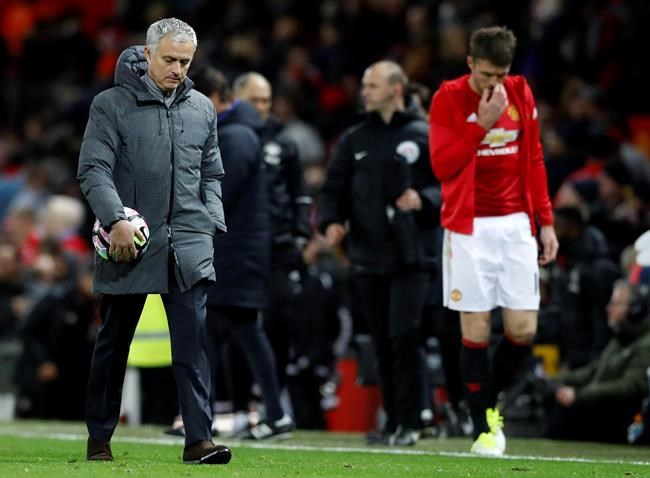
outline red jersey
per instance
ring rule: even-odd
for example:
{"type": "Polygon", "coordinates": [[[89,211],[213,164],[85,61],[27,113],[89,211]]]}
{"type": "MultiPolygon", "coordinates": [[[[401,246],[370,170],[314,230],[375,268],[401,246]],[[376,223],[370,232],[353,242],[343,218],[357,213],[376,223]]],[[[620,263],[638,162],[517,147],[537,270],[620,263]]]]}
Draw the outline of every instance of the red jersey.
{"type": "Polygon", "coordinates": [[[478,215],[502,215],[522,211],[528,213],[532,230],[536,231],[536,220],[542,225],[553,225],[552,211],[548,194],[546,174],[539,136],[539,128],[533,96],[524,78],[520,76],[508,76],[504,83],[510,104],[500,121],[489,132],[477,124],[477,109],[480,98],[468,85],[469,75],[465,75],[455,80],[444,82],[433,97],[430,113],[430,151],[432,167],[442,186],[442,198],[441,223],[446,229],[470,235],[473,230],[473,219],[478,215]],[[503,160],[492,171],[497,152],[503,160]]]}
{"type": "MultiPolygon", "coordinates": [[[[475,217],[501,216],[525,211],[522,188],[519,173],[520,136],[521,130],[520,126],[521,120],[519,113],[514,105],[510,104],[495,125],[487,132],[477,151],[475,182],[475,217]]],[[[480,101],[480,96],[473,91],[467,83],[467,90],[480,101]]]]}

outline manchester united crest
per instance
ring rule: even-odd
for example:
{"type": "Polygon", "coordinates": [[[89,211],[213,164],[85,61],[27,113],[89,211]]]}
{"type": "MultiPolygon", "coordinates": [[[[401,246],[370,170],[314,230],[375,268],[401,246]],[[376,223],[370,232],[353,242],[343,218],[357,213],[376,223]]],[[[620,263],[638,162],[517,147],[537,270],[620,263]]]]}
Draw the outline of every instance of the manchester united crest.
{"type": "Polygon", "coordinates": [[[520,116],[518,111],[516,107],[512,104],[510,104],[507,109],[507,113],[510,119],[517,122],[520,121],[520,116]]]}

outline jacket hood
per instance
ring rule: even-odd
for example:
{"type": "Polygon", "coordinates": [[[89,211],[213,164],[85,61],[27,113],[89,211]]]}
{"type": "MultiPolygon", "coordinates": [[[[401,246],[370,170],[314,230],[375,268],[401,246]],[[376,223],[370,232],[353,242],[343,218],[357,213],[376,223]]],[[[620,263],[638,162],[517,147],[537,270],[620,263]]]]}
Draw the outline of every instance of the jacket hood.
{"type": "MultiPolygon", "coordinates": [[[[126,48],[118,58],[114,75],[114,81],[116,86],[128,86],[137,91],[142,92],[147,96],[150,96],[141,78],[148,69],[148,64],[145,57],[143,45],[137,45],[126,48]]],[[[188,92],[194,84],[187,76],[177,89],[177,98],[182,96],[188,92]]],[[[145,98],[138,94],[141,99],[145,98]]]]}
{"type": "MultiPolygon", "coordinates": [[[[391,119],[390,124],[393,125],[402,125],[416,120],[420,121],[424,119],[418,107],[408,94],[405,97],[405,109],[402,111],[396,111],[391,119]]],[[[366,114],[367,118],[371,121],[383,122],[382,117],[375,111],[366,114]]]]}
{"type": "Polygon", "coordinates": [[[260,136],[265,126],[256,109],[251,104],[244,101],[236,100],[230,108],[218,114],[218,121],[221,126],[229,124],[243,124],[251,127],[260,136]]]}
{"type": "Polygon", "coordinates": [[[405,109],[402,113],[406,117],[410,119],[425,120],[428,118],[424,118],[420,109],[410,95],[405,95],[405,109]]]}
{"type": "Polygon", "coordinates": [[[115,85],[129,85],[134,86],[141,90],[142,86],[141,78],[147,70],[148,66],[144,53],[144,46],[139,45],[126,48],[118,58],[115,70],[114,79],[115,85]]]}

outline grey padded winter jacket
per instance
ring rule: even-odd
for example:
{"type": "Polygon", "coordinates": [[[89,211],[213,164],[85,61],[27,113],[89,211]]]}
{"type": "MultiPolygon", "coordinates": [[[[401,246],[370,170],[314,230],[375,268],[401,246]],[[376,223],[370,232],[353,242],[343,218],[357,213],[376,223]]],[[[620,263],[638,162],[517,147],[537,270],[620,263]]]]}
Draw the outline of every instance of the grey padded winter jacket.
{"type": "Polygon", "coordinates": [[[213,236],[226,231],[222,201],[221,183],[224,173],[217,138],[216,113],[210,99],[192,89],[193,83],[187,77],[177,89],[176,97],[169,109],[148,92],[142,78],[147,66],[142,45],[126,48],[119,57],[115,74],[115,86],[98,94],[93,100],[79,157],[78,176],[82,191],[101,224],[107,227],[119,219],[124,219],[123,206],[131,207],[144,216],[150,230],[150,242],[147,250],[139,260],[127,263],[107,262],[95,254],[94,292],[106,294],[165,293],[169,291],[169,267],[175,264],[174,273],[181,290],[186,290],[203,278],[214,282],[213,251],[213,236]]]}

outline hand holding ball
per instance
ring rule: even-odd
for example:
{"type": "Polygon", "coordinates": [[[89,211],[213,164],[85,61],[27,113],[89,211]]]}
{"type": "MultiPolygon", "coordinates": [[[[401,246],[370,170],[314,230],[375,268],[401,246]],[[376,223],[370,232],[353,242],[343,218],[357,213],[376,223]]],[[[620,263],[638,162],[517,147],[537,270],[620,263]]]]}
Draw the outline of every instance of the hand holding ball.
{"type": "Polygon", "coordinates": [[[149,243],[149,229],[142,215],[133,209],[127,207],[123,208],[126,216],[126,221],[119,221],[112,226],[110,233],[106,232],[97,219],[93,228],[92,238],[95,249],[101,258],[109,261],[118,262],[128,262],[139,259],[146,250],[149,243]]]}

